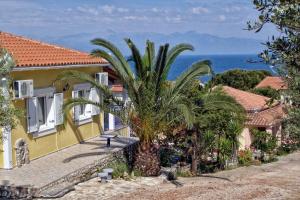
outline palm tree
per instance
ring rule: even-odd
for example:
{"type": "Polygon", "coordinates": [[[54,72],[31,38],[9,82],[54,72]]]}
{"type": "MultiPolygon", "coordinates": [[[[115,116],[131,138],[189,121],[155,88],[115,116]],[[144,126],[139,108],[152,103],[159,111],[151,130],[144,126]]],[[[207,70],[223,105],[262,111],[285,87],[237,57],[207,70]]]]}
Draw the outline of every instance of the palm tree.
{"type": "Polygon", "coordinates": [[[194,119],[194,106],[192,101],[184,95],[184,90],[196,79],[203,75],[209,74],[211,70],[210,61],[200,61],[195,63],[172,81],[167,80],[172,65],[178,55],[187,50],[193,50],[192,46],[188,44],[180,44],[175,46],[169,50],[169,44],[161,45],[156,55],[154,42],[147,41],[144,56],[130,39],[125,39],[125,41],[131,51],[131,56],[126,59],[115,45],[103,39],[93,39],[92,43],[107,50],[97,49],[93,50],[91,54],[94,56],[103,58],[107,60],[118,76],[123,85],[127,90],[130,104],[115,99],[107,86],[100,85],[91,77],[86,74],[76,71],[69,71],[59,76],[59,79],[64,80],[71,78],[89,82],[103,93],[106,101],[99,103],[92,102],[84,99],[72,99],[65,103],[65,109],[67,110],[76,105],[81,104],[90,104],[101,107],[104,110],[108,110],[109,105],[117,105],[122,108],[118,111],[109,110],[111,113],[121,118],[124,124],[128,124],[135,133],[140,138],[140,145],[136,154],[135,167],[145,175],[157,175],[160,170],[157,146],[155,142],[159,134],[164,133],[175,123],[179,121],[184,121],[189,127],[192,126],[194,119]],[[130,62],[134,65],[131,67],[130,62]]]}

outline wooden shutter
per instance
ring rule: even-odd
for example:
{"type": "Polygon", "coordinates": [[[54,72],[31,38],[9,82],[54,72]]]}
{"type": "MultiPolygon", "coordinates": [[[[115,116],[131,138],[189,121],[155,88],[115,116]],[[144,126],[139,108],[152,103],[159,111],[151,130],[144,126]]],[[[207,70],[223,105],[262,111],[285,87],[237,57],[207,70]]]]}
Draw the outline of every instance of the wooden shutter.
{"type": "Polygon", "coordinates": [[[38,127],[37,112],[37,97],[27,98],[27,131],[28,133],[32,133],[38,131],[38,127]]]}
{"type": "MultiPolygon", "coordinates": [[[[73,107],[73,113],[74,121],[75,123],[79,123],[80,107],[81,106],[77,105],[73,107]]],[[[72,91],[72,98],[78,98],[78,91],[72,91]]]]}
{"type": "MultiPolygon", "coordinates": [[[[91,101],[99,103],[100,101],[99,93],[98,92],[96,88],[91,88],[90,95],[91,99],[89,100],[93,100],[91,101]]],[[[100,114],[100,108],[96,106],[92,105],[92,110],[91,114],[92,116],[100,114]]]]}
{"type": "Polygon", "coordinates": [[[101,72],[103,73],[99,73],[100,79],[100,84],[108,86],[108,73],[106,72],[101,72]]]}
{"type": "MultiPolygon", "coordinates": [[[[85,109],[85,117],[87,118],[91,117],[92,107],[92,105],[90,104],[86,104],[85,109]]],[[[85,94],[85,98],[89,100],[92,100],[92,96],[90,88],[89,90],[84,91],[86,92],[85,94]]]]}
{"type": "Polygon", "coordinates": [[[55,109],[54,98],[53,93],[52,95],[46,96],[47,100],[47,111],[45,112],[48,112],[47,119],[47,124],[48,122],[47,126],[50,128],[54,128],[55,126],[55,109]]]}
{"type": "Polygon", "coordinates": [[[54,98],[55,114],[55,125],[59,125],[63,124],[64,119],[63,116],[64,118],[63,109],[63,93],[56,93],[55,95],[54,93],[54,98]]]}

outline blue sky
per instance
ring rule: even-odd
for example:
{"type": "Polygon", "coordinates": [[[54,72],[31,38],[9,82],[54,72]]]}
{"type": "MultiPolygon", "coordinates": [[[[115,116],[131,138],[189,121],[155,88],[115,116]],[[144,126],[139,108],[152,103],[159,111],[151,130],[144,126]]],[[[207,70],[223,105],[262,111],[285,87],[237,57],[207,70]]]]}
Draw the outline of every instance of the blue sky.
{"type": "Polygon", "coordinates": [[[60,37],[77,34],[86,33],[96,33],[103,37],[112,32],[151,32],[169,34],[176,32],[182,32],[193,31],[210,34],[223,37],[234,37],[253,38],[264,40],[275,32],[271,27],[264,29],[262,33],[257,34],[243,30],[246,26],[247,20],[254,20],[258,14],[253,7],[252,0],[149,0],[145,1],[139,0],[47,0],[0,0],[0,30],[10,32],[35,38],[60,37]]]}

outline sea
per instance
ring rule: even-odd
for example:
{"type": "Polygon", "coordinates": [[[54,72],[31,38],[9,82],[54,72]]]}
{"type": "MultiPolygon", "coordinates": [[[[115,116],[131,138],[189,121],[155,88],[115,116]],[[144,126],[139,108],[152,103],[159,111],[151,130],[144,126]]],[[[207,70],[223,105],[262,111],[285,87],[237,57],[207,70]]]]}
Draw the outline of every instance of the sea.
{"type": "MultiPolygon", "coordinates": [[[[254,54],[250,55],[183,55],[178,57],[171,68],[168,79],[173,81],[179,75],[186,69],[196,62],[200,60],[210,60],[212,63],[212,68],[215,74],[224,72],[230,70],[234,69],[253,70],[264,70],[269,71],[273,74],[276,73],[272,66],[265,63],[263,61],[258,55],[252,55],[254,54]]],[[[211,78],[208,76],[200,78],[204,82],[206,82],[211,78]]]]}

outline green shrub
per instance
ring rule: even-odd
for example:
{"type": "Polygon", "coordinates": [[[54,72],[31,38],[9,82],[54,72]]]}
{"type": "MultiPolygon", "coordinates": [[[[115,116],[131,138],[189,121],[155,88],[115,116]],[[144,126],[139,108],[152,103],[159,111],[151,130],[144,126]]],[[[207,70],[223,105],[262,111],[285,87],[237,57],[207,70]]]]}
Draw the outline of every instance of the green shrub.
{"type": "Polygon", "coordinates": [[[132,171],[134,176],[137,177],[141,177],[142,176],[142,172],[140,170],[136,169],[135,169],[132,171]]]}
{"type": "Polygon", "coordinates": [[[176,176],[179,177],[192,177],[193,176],[191,172],[189,171],[183,170],[185,171],[179,170],[176,172],[176,176]]]}
{"type": "Polygon", "coordinates": [[[216,162],[200,162],[199,167],[199,169],[198,169],[200,173],[213,173],[217,171],[218,169],[218,163],[216,162]]]}
{"type": "Polygon", "coordinates": [[[112,174],[113,176],[113,178],[122,178],[125,172],[128,174],[129,174],[129,170],[128,166],[125,162],[117,161],[115,162],[110,163],[107,167],[112,168],[114,170],[112,174]]]}
{"type": "Polygon", "coordinates": [[[249,166],[252,162],[252,154],[251,150],[247,149],[245,150],[243,150],[239,151],[238,156],[238,161],[240,165],[245,166],[249,166]]]}
{"type": "Polygon", "coordinates": [[[180,156],[178,152],[174,149],[170,148],[161,148],[159,152],[160,160],[160,162],[161,166],[166,167],[171,167],[172,163],[174,163],[176,159],[176,158],[180,156]]]}

